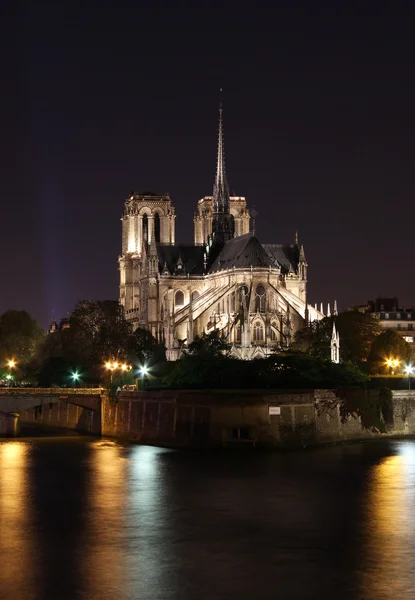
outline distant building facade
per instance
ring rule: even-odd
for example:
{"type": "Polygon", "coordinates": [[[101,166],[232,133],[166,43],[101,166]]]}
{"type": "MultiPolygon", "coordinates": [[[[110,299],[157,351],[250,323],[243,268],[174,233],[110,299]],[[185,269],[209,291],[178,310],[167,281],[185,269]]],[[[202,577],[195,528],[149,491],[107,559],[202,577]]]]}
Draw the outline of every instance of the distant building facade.
{"type": "Polygon", "coordinates": [[[413,354],[415,355],[415,307],[409,308],[400,308],[398,298],[395,297],[391,298],[378,298],[373,301],[371,300],[364,305],[357,305],[352,307],[348,310],[359,310],[359,312],[366,312],[374,314],[379,321],[380,328],[384,331],[392,329],[396,331],[411,346],[413,354]]]}
{"type": "Polygon", "coordinates": [[[135,326],[149,330],[157,340],[165,344],[168,359],[175,360],[186,346],[196,337],[219,329],[232,347],[232,355],[244,359],[266,356],[276,347],[289,347],[295,333],[308,322],[323,318],[323,313],[307,303],[307,286],[308,266],[303,246],[299,242],[297,234],[292,244],[262,244],[250,229],[251,216],[244,196],[230,196],[225,170],[222,107],[220,109],[217,163],[213,194],[198,201],[194,218],[194,245],[177,244],[175,234],[176,211],[168,194],[134,193],[126,200],[122,221],[122,252],[119,258],[120,282],[120,301],[125,310],[125,315],[135,326]]]}

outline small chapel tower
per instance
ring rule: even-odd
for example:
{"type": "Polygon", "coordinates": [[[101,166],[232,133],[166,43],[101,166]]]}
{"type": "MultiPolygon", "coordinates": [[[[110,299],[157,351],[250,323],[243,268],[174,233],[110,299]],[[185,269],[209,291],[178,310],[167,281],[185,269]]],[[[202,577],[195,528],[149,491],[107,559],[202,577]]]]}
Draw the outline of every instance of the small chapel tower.
{"type": "Polygon", "coordinates": [[[336,331],[335,323],[333,321],[333,325],[331,341],[330,345],[331,351],[331,361],[334,363],[338,364],[340,359],[340,340],[339,333],[340,332],[336,331]]]}

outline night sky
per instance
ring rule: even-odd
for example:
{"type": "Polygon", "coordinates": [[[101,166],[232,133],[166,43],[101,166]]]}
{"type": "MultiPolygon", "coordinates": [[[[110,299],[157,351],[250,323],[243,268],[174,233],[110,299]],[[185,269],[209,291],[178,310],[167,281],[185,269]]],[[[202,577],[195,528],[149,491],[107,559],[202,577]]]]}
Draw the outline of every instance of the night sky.
{"type": "Polygon", "coordinates": [[[297,228],[309,265],[309,302],[338,300],[340,310],[380,295],[398,297],[402,306],[415,305],[414,281],[415,151],[414,15],[401,3],[388,3],[389,10],[381,10],[382,3],[358,3],[376,10],[361,13],[334,1],[293,3],[293,7],[266,9],[267,4],[221,3],[157,3],[99,2],[17,3],[2,15],[2,80],[0,100],[0,197],[2,209],[0,241],[0,314],[9,308],[26,309],[46,327],[52,317],[64,317],[79,299],[116,299],[118,295],[118,257],[121,246],[121,217],[124,200],[131,191],[169,192],[176,209],[176,240],[189,243],[193,242],[193,215],[198,198],[212,193],[216,156],[219,87],[223,87],[226,164],[230,190],[247,197],[249,207],[257,210],[257,235],[262,242],[291,243],[297,228]]]}

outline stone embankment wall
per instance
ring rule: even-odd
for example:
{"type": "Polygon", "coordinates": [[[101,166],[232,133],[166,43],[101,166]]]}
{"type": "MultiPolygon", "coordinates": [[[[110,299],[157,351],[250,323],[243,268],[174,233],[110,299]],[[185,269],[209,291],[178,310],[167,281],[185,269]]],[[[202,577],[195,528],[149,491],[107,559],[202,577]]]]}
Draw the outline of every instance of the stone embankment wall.
{"type": "MultiPolygon", "coordinates": [[[[102,399],[102,435],[124,438],[129,440],[175,447],[225,447],[240,446],[277,447],[307,446],[321,443],[380,437],[385,434],[374,433],[362,427],[360,419],[349,416],[343,423],[333,390],[321,390],[276,392],[248,390],[215,390],[211,391],[183,391],[127,392],[118,394],[118,402],[112,402],[107,398],[102,399]]],[[[388,425],[387,435],[415,435],[415,391],[392,392],[393,416],[388,425]]]]}

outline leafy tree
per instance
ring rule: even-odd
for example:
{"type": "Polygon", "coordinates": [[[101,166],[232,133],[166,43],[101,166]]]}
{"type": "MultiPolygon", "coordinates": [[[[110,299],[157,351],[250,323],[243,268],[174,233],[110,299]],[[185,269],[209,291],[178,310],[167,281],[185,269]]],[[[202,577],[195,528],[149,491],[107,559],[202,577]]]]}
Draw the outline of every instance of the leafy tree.
{"type": "Polygon", "coordinates": [[[67,330],[67,338],[64,345],[65,352],[68,358],[79,358],[83,362],[89,365],[101,365],[108,360],[126,361],[128,356],[128,341],[132,332],[132,325],[125,318],[123,308],[117,301],[80,301],[76,306],[69,319],[70,326],[67,330]]]}
{"type": "Polygon", "coordinates": [[[386,366],[385,370],[385,363],[387,359],[395,359],[400,361],[400,370],[402,370],[402,364],[411,362],[412,356],[412,351],[410,346],[394,329],[389,329],[376,337],[372,344],[368,362],[370,366],[370,370],[373,374],[380,373],[389,373],[390,369],[386,366]]]}
{"type": "Polygon", "coordinates": [[[208,334],[204,333],[200,336],[196,336],[193,342],[188,347],[187,353],[193,356],[208,355],[212,357],[217,357],[225,355],[228,353],[231,347],[223,337],[220,331],[216,330],[208,334]]]}
{"type": "Polygon", "coordinates": [[[295,337],[293,348],[299,351],[303,351],[311,356],[327,360],[330,356],[330,343],[334,321],[337,330],[340,335],[340,357],[342,361],[357,363],[367,361],[373,341],[380,333],[379,324],[374,315],[367,313],[361,313],[357,311],[345,311],[335,316],[325,318],[298,332],[295,337]]]}
{"type": "Polygon", "coordinates": [[[9,359],[14,358],[20,365],[27,362],[35,355],[36,351],[44,338],[44,333],[38,322],[34,319],[25,311],[9,310],[0,316],[0,361],[3,363],[9,359]]]}
{"type": "Polygon", "coordinates": [[[134,364],[149,365],[154,365],[158,363],[163,363],[166,361],[165,348],[162,344],[159,344],[149,331],[138,327],[130,336],[128,342],[128,353],[129,361],[134,364]]]}
{"type": "Polygon", "coordinates": [[[243,364],[242,361],[231,359],[225,355],[230,350],[230,346],[224,339],[219,331],[214,331],[209,334],[203,333],[203,336],[197,336],[171,370],[166,377],[166,382],[168,386],[175,388],[206,388],[229,387],[230,382],[234,382],[236,379],[229,371],[234,367],[234,363],[243,364]]]}

